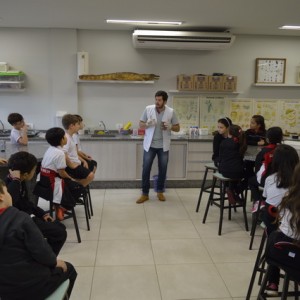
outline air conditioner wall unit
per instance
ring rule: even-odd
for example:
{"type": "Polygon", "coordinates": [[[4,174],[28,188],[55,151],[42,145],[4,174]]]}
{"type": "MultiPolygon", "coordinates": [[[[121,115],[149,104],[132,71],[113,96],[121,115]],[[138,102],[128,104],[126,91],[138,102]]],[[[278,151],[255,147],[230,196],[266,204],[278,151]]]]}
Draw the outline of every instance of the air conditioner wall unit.
{"type": "Polygon", "coordinates": [[[217,50],[226,49],[230,47],[234,42],[235,38],[232,34],[224,32],[205,32],[183,31],[171,31],[149,30],[135,30],[132,35],[133,44],[135,48],[162,49],[192,50],[217,50]]]}

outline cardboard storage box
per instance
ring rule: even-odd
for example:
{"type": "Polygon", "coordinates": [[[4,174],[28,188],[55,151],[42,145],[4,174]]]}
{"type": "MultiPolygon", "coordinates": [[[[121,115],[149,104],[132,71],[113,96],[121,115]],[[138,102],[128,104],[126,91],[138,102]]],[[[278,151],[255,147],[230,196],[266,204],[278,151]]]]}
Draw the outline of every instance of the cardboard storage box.
{"type": "Polygon", "coordinates": [[[207,75],[202,75],[196,74],[194,75],[193,76],[193,84],[194,90],[208,90],[209,88],[209,79],[207,75]]]}
{"type": "Polygon", "coordinates": [[[237,83],[237,76],[234,76],[227,75],[223,76],[223,90],[226,91],[236,91],[237,83]]]}
{"type": "Polygon", "coordinates": [[[212,91],[223,91],[223,77],[225,76],[208,76],[209,78],[209,90],[212,91]]]}
{"type": "Polygon", "coordinates": [[[186,90],[192,90],[194,89],[193,84],[193,76],[188,75],[184,75],[182,74],[177,76],[177,88],[179,91],[186,90]]]}

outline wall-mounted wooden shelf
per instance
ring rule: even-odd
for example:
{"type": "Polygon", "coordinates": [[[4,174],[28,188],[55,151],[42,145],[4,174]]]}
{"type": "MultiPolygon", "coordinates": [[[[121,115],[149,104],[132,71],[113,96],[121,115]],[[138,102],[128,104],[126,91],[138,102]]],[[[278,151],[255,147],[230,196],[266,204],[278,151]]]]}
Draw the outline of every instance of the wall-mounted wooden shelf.
{"type": "Polygon", "coordinates": [[[77,83],[90,83],[113,84],[154,84],[155,81],[130,81],[126,80],[122,81],[112,80],[77,80],[77,83]]]}
{"type": "Polygon", "coordinates": [[[258,83],[254,83],[253,86],[260,87],[300,87],[300,84],[268,84],[258,83]]]}
{"type": "Polygon", "coordinates": [[[196,95],[203,94],[224,94],[237,95],[241,93],[242,92],[238,92],[222,91],[196,91],[198,90],[193,91],[189,91],[169,90],[169,93],[172,94],[192,94],[196,95]]]}

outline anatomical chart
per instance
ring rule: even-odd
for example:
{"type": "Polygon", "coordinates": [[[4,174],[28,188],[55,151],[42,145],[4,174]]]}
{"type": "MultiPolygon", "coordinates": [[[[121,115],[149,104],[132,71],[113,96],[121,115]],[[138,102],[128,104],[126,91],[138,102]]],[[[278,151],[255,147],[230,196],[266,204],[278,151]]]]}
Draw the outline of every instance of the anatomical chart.
{"type": "Polygon", "coordinates": [[[260,115],[264,116],[266,127],[267,128],[275,126],[278,126],[278,111],[277,106],[278,101],[276,100],[255,100],[253,106],[254,104],[253,111],[253,115],[260,115]]]}
{"type": "Polygon", "coordinates": [[[228,99],[223,97],[212,97],[208,96],[206,97],[200,98],[200,127],[203,128],[208,128],[209,135],[217,129],[217,123],[218,119],[222,118],[227,116],[227,113],[228,99]]]}
{"type": "Polygon", "coordinates": [[[253,107],[253,103],[251,99],[237,99],[235,100],[231,100],[230,105],[230,111],[229,116],[234,124],[238,125],[244,130],[248,129],[250,125],[250,120],[252,116],[253,107]]]}
{"type": "Polygon", "coordinates": [[[282,102],[281,105],[280,110],[281,114],[280,117],[282,125],[286,134],[295,133],[299,134],[300,132],[300,105],[299,100],[296,102],[290,102],[286,100],[286,101],[282,102]]]}
{"type": "Polygon", "coordinates": [[[175,111],[179,121],[180,125],[181,128],[184,129],[188,130],[191,126],[199,126],[199,100],[198,96],[190,96],[186,97],[180,96],[174,96],[173,99],[173,107],[175,111]]]}

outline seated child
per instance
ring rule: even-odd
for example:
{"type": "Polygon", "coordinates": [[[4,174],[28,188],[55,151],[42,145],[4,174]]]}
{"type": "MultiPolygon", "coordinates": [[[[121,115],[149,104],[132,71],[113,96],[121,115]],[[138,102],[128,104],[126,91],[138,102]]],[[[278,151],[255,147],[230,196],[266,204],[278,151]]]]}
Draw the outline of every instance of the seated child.
{"type": "MultiPolygon", "coordinates": [[[[231,125],[229,128],[228,137],[222,141],[220,145],[219,162],[219,172],[225,177],[232,179],[243,179],[245,174],[244,169],[243,158],[247,147],[245,137],[245,135],[239,125],[231,125]]],[[[239,195],[241,192],[237,185],[237,182],[230,182],[227,191],[228,199],[231,204],[234,204],[241,201],[239,195]]]]}
{"type": "Polygon", "coordinates": [[[31,180],[36,170],[37,160],[33,155],[27,152],[21,151],[14,154],[8,160],[9,174],[6,179],[6,183],[8,191],[12,195],[13,206],[26,213],[31,216],[33,221],[37,226],[51,247],[54,253],[58,255],[67,237],[66,227],[61,223],[52,219],[49,214],[29,200],[25,183],[25,181],[31,180]]]}
{"type": "MultiPolygon", "coordinates": [[[[270,169],[274,151],[278,145],[282,143],[283,137],[283,133],[281,127],[272,127],[267,130],[266,139],[269,144],[261,149],[261,151],[257,154],[255,162],[255,175],[249,178],[248,182],[249,188],[251,191],[251,196],[254,203],[252,210],[253,213],[257,211],[258,207],[259,200],[261,197],[261,193],[259,190],[259,186],[264,187],[265,180],[270,173],[270,169]]],[[[261,202],[261,208],[264,207],[264,202],[261,202]]]]}
{"type": "MultiPolygon", "coordinates": [[[[274,232],[269,236],[266,248],[266,257],[270,258],[282,264],[299,269],[299,255],[293,255],[289,252],[284,256],[280,248],[281,247],[273,247],[278,242],[294,243],[293,244],[299,247],[300,243],[300,207],[299,203],[300,195],[300,164],[297,164],[292,175],[291,185],[289,187],[288,192],[283,198],[279,207],[278,216],[278,221],[282,223],[279,226],[279,230],[274,232]]],[[[270,265],[270,275],[266,290],[267,295],[272,296],[278,296],[278,288],[280,276],[280,271],[276,266],[270,265]]],[[[300,280],[299,271],[298,273],[296,280],[300,280]]]]}
{"type": "Polygon", "coordinates": [[[218,166],[219,162],[219,155],[220,145],[222,141],[228,137],[228,134],[229,128],[232,124],[232,123],[231,119],[225,117],[218,120],[217,129],[215,136],[214,134],[213,145],[213,151],[212,160],[213,160],[216,167],[218,166]]]}
{"type": "Polygon", "coordinates": [[[271,165],[271,170],[270,175],[266,178],[264,188],[263,195],[266,199],[265,204],[265,208],[263,212],[263,221],[266,226],[267,232],[269,236],[272,231],[277,229],[278,225],[276,222],[277,212],[277,208],[280,204],[283,198],[287,192],[292,180],[292,175],[295,167],[299,162],[299,157],[297,151],[292,147],[288,145],[279,145],[275,149],[271,165]]]}
{"type": "MultiPolygon", "coordinates": [[[[78,132],[77,132],[73,134],[73,139],[77,149],[78,156],[84,166],[86,167],[86,162],[90,171],[91,170],[94,174],[96,171],[97,167],[97,163],[96,161],[92,159],[92,157],[82,151],[80,140],[78,132]]],[[[82,117],[79,115],[75,115],[78,119],[80,126],[79,130],[82,130],[84,127],[84,125],[82,117]]]]}
{"type": "Polygon", "coordinates": [[[87,168],[81,165],[81,162],[79,158],[77,153],[77,149],[72,137],[73,137],[74,133],[77,133],[80,127],[78,119],[75,115],[69,114],[65,114],[62,119],[62,123],[66,133],[67,141],[66,145],[63,146],[63,151],[67,154],[66,157],[67,166],[66,170],[69,175],[77,180],[81,185],[86,186],[94,179],[94,173],[87,168]]]}
{"type": "Polygon", "coordinates": [[[28,143],[27,130],[27,126],[22,115],[18,113],[10,113],[8,117],[8,121],[13,127],[12,131],[11,129],[10,139],[12,144],[17,145],[15,144],[27,145],[28,143]]]}
{"type": "Polygon", "coordinates": [[[70,263],[57,259],[47,242],[29,215],[12,206],[12,199],[3,181],[0,180],[0,247],[1,251],[0,260],[0,299],[5,300],[17,300],[26,299],[43,300],[56,290],[61,283],[68,279],[71,281],[67,293],[69,297],[77,276],[76,270],[70,263]]]}
{"type": "Polygon", "coordinates": [[[262,146],[266,144],[265,138],[266,134],[266,130],[265,126],[264,117],[260,115],[253,115],[250,122],[250,129],[246,130],[245,132],[247,144],[248,145],[262,146]]]}
{"type": "Polygon", "coordinates": [[[45,153],[41,165],[40,180],[35,189],[36,194],[42,196],[39,192],[39,188],[47,188],[50,193],[49,198],[53,198],[53,202],[55,206],[56,216],[57,220],[64,220],[64,212],[73,208],[76,204],[76,197],[78,193],[73,195],[72,191],[75,187],[80,188],[79,184],[75,183],[73,178],[65,171],[66,166],[66,156],[62,149],[62,148],[67,142],[64,130],[58,127],[54,127],[47,131],[45,137],[50,146],[45,153]],[[74,182],[74,184],[70,183],[74,182]]]}

